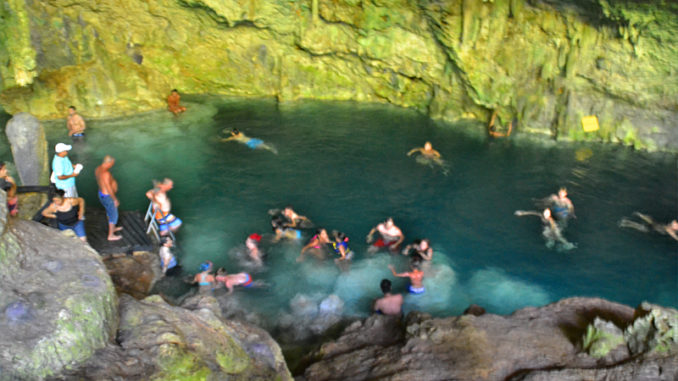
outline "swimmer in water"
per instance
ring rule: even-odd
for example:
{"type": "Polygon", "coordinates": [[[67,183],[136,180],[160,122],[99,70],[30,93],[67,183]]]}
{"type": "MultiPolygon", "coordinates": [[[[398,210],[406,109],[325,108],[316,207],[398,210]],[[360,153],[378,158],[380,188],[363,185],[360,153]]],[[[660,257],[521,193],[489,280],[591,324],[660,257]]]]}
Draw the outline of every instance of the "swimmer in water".
{"type": "Polygon", "coordinates": [[[262,258],[262,254],[258,246],[258,245],[262,238],[262,236],[256,233],[252,233],[254,234],[249,235],[247,239],[245,244],[247,248],[249,257],[254,261],[257,266],[261,266],[263,263],[262,258]]]}
{"type": "Polygon", "coordinates": [[[245,145],[251,149],[265,149],[270,151],[276,154],[278,153],[275,147],[269,145],[265,143],[260,139],[247,137],[244,133],[240,132],[236,127],[230,132],[231,136],[230,137],[221,139],[222,142],[231,141],[236,141],[241,143],[245,145]]]}
{"type": "Polygon", "coordinates": [[[656,222],[652,217],[638,212],[632,213],[642,221],[640,222],[633,221],[625,217],[619,222],[619,226],[625,228],[631,228],[646,233],[653,230],[662,235],[668,235],[675,240],[678,241],[678,221],[674,219],[667,224],[661,224],[656,222]]]}
{"type": "Polygon", "coordinates": [[[379,224],[370,230],[367,236],[367,243],[372,243],[368,251],[373,254],[382,248],[387,248],[392,251],[397,251],[404,238],[402,231],[395,225],[393,220],[390,216],[387,220],[379,224]],[[373,243],[373,236],[376,231],[382,237],[373,243]]]}
{"type": "Polygon", "coordinates": [[[402,250],[402,254],[411,256],[413,260],[419,259],[420,260],[431,261],[433,254],[433,249],[431,248],[429,239],[424,238],[413,241],[413,243],[408,245],[402,250]]]}
{"type": "Polygon", "coordinates": [[[192,283],[195,284],[197,283],[199,286],[199,292],[203,293],[208,292],[213,290],[215,281],[215,277],[211,274],[212,268],[212,261],[205,261],[200,266],[200,272],[197,274],[195,276],[192,283]]]}
{"type": "Polygon", "coordinates": [[[285,220],[285,227],[290,228],[296,228],[301,227],[308,228],[313,226],[313,224],[306,216],[300,215],[295,212],[292,207],[288,205],[284,208],[280,214],[285,220]]]}
{"type": "Polygon", "coordinates": [[[399,294],[391,294],[391,281],[387,279],[382,279],[380,286],[384,296],[376,300],[373,306],[373,311],[378,314],[397,316],[402,316],[403,295],[399,294]]]}
{"type": "Polygon", "coordinates": [[[568,197],[567,189],[565,187],[561,187],[557,194],[552,194],[548,199],[550,203],[550,208],[553,212],[556,219],[561,226],[561,228],[565,228],[567,224],[567,220],[571,218],[576,218],[574,211],[574,207],[572,201],[568,197]]]}
{"type": "Polygon", "coordinates": [[[348,270],[348,264],[352,259],[354,254],[348,246],[349,239],[344,232],[340,232],[334,231],[333,234],[334,238],[334,242],[332,242],[332,247],[335,253],[341,256],[333,261],[345,271],[348,270]]]}
{"type": "Polygon", "coordinates": [[[232,294],[235,286],[243,286],[244,288],[248,288],[254,285],[251,275],[247,273],[243,272],[235,274],[227,274],[223,267],[217,270],[217,274],[215,278],[216,282],[222,282],[226,286],[229,291],[228,293],[232,294]]]}
{"type": "Polygon", "coordinates": [[[420,152],[420,157],[416,160],[421,164],[426,164],[432,167],[432,164],[437,164],[442,169],[444,174],[446,175],[450,172],[448,166],[442,158],[440,153],[432,147],[431,143],[427,141],[424,145],[424,147],[416,147],[411,150],[407,153],[407,156],[410,156],[415,153],[420,152]]]}
{"type": "Polygon", "coordinates": [[[402,273],[396,273],[393,265],[388,265],[394,276],[399,277],[405,277],[409,278],[411,283],[408,290],[411,294],[421,294],[425,292],[425,288],[423,285],[423,281],[424,273],[420,267],[420,261],[412,261],[410,265],[411,271],[402,273]]]}
{"type": "Polygon", "coordinates": [[[286,227],[285,220],[281,215],[274,215],[271,219],[271,223],[273,231],[275,235],[273,242],[277,242],[281,239],[297,240],[301,239],[302,235],[300,230],[295,229],[286,227]]]}
{"type": "Polygon", "coordinates": [[[552,216],[550,209],[546,208],[541,213],[536,211],[526,211],[518,210],[514,212],[515,215],[520,217],[528,215],[539,216],[543,224],[543,229],[542,234],[546,242],[546,246],[551,249],[557,242],[561,244],[562,249],[569,250],[577,247],[575,244],[569,242],[563,237],[561,229],[552,216]]]}
{"type": "Polygon", "coordinates": [[[307,245],[302,248],[300,255],[297,259],[297,262],[301,262],[304,258],[304,254],[309,251],[315,256],[319,259],[324,259],[325,253],[326,245],[331,244],[331,242],[326,230],[324,229],[319,229],[316,234],[310,240],[307,245]]]}

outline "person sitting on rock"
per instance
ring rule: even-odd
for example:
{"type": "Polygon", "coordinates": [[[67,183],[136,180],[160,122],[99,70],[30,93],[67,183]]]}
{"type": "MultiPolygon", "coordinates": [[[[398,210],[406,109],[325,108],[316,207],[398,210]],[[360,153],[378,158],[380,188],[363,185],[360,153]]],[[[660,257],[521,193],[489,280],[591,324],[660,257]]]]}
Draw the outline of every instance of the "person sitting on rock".
{"type": "Polygon", "coordinates": [[[382,291],[384,295],[383,297],[376,300],[373,306],[373,311],[378,314],[397,316],[401,316],[402,312],[403,298],[402,294],[391,294],[391,281],[387,279],[382,279],[380,285],[382,291]]]}
{"type": "Polygon", "coordinates": [[[56,218],[59,230],[73,230],[77,236],[84,242],[87,242],[84,224],[85,206],[85,202],[83,198],[79,197],[75,198],[69,197],[65,197],[65,191],[61,189],[57,189],[52,199],[52,203],[45,208],[42,212],[42,216],[49,218],[56,218]]]}
{"type": "Polygon", "coordinates": [[[203,293],[211,291],[214,289],[215,277],[211,273],[213,265],[211,261],[204,261],[200,266],[200,272],[197,274],[195,276],[192,283],[195,284],[197,283],[199,287],[199,292],[203,293]]]}
{"type": "Polygon", "coordinates": [[[243,272],[235,274],[227,274],[223,267],[217,270],[216,282],[223,282],[228,289],[230,294],[232,294],[234,287],[239,285],[245,288],[250,288],[253,284],[252,277],[247,273],[243,272]]]}
{"type": "Polygon", "coordinates": [[[168,108],[170,112],[171,112],[175,115],[177,115],[186,111],[186,107],[184,107],[179,104],[180,102],[180,96],[177,89],[173,89],[167,99],[168,108]]]}
{"type": "Polygon", "coordinates": [[[9,175],[6,163],[0,161],[0,189],[4,190],[6,193],[8,211],[12,217],[18,215],[18,197],[16,196],[17,190],[17,186],[15,180],[9,175]]]}

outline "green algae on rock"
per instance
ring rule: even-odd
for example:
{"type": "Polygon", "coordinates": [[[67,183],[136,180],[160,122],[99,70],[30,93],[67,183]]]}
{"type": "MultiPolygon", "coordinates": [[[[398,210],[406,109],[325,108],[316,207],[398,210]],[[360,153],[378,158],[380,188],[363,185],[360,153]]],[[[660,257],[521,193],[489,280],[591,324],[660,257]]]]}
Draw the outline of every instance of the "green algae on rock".
{"type": "Polygon", "coordinates": [[[26,111],[45,119],[64,116],[68,105],[75,104],[86,117],[112,116],[165,107],[164,99],[173,87],[185,93],[209,93],[253,97],[272,96],[284,102],[305,98],[384,102],[417,109],[435,118],[453,121],[469,117],[486,122],[495,109],[502,125],[517,118],[518,131],[541,134],[560,139],[614,142],[644,149],[678,151],[678,133],[673,122],[678,116],[678,76],[673,63],[677,61],[678,3],[664,2],[653,4],[599,0],[560,1],[526,0],[467,1],[460,0],[420,1],[345,0],[325,1],[152,0],[144,3],[71,1],[27,2],[4,0],[1,15],[0,35],[17,37],[0,41],[0,59],[9,64],[0,68],[0,104],[11,113],[26,111]],[[597,115],[602,127],[596,132],[583,133],[580,119],[587,115],[597,115]]]}

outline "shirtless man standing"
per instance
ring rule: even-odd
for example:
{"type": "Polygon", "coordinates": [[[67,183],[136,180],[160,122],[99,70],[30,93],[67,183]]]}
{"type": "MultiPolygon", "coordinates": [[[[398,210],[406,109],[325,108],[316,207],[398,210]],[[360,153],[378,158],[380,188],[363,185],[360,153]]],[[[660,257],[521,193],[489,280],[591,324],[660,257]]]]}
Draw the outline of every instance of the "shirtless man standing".
{"type": "Polygon", "coordinates": [[[178,230],[182,223],[182,221],[177,217],[170,213],[171,209],[171,202],[166,193],[173,188],[173,181],[167,177],[161,182],[154,182],[155,187],[152,189],[146,192],[146,197],[153,203],[154,217],[156,219],[161,235],[167,235],[170,231],[174,233],[178,230]]]}
{"type": "Polygon", "coordinates": [[[402,313],[403,296],[400,294],[391,294],[391,284],[390,280],[386,279],[382,279],[380,286],[384,296],[376,300],[373,307],[374,312],[385,315],[400,316],[402,313]]]}
{"type": "Polygon", "coordinates": [[[122,236],[116,235],[115,232],[122,230],[122,227],[116,227],[118,220],[118,213],[119,201],[116,195],[118,188],[117,182],[109,171],[115,163],[115,159],[111,155],[106,155],[103,160],[102,164],[95,169],[95,176],[99,187],[98,196],[101,203],[105,208],[108,219],[108,226],[109,226],[107,239],[110,241],[120,240],[122,236]]]}
{"type": "Polygon", "coordinates": [[[373,253],[382,248],[387,248],[392,251],[397,251],[399,246],[404,241],[404,236],[401,230],[394,223],[393,219],[390,216],[386,221],[379,224],[371,230],[367,236],[367,243],[371,243],[373,240],[373,234],[378,231],[381,236],[381,238],[374,242],[367,252],[373,253]]]}
{"type": "Polygon", "coordinates": [[[69,106],[68,111],[69,115],[67,119],[67,127],[69,132],[68,135],[72,137],[83,137],[86,127],[84,119],[78,114],[74,106],[69,106]]]}
{"type": "Polygon", "coordinates": [[[406,277],[410,278],[411,283],[408,290],[411,294],[421,294],[425,292],[425,287],[423,286],[423,282],[424,272],[420,268],[420,261],[412,261],[410,265],[411,271],[402,273],[396,273],[392,264],[388,266],[392,272],[394,276],[399,277],[406,277]]]}

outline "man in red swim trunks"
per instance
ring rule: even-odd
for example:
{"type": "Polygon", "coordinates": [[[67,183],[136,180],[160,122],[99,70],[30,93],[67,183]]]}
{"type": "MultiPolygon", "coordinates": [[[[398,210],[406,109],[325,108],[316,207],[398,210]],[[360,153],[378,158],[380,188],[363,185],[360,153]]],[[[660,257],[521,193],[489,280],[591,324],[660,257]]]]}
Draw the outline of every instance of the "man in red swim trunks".
{"type": "Polygon", "coordinates": [[[397,251],[404,238],[402,231],[395,225],[393,220],[390,216],[387,220],[379,224],[372,229],[367,236],[367,243],[372,243],[371,247],[367,251],[373,253],[383,248],[387,248],[392,251],[397,251]],[[382,236],[373,243],[373,236],[376,231],[382,236]]]}

